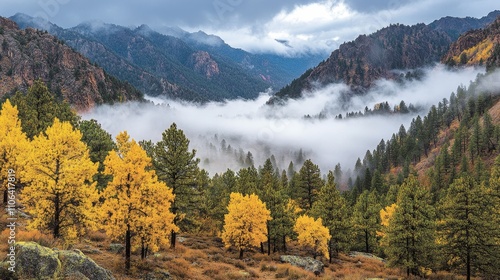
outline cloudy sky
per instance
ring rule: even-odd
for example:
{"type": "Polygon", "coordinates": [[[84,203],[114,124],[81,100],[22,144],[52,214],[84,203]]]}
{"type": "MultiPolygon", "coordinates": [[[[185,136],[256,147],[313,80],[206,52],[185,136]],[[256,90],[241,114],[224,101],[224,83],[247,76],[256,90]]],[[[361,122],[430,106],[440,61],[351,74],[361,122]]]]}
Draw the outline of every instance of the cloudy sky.
{"type": "Polygon", "coordinates": [[[95,20],[127,26],[137,26],[141,24],[147,24],[157,30],[175,25],[192,32],[200,30],[220,36],[230,45],[255,52],[265,52],[272,51],[293,54],[309,51],[329,53],[345,41],[353,40],[359,34],[371,33],[391,23],[415,24],[421,22],[427,23],[444,16],[462,17],[466,16],[481,17],[500,7],[497,0],[388,0],[289,0],[285,1],[249,0],[122,0],[2,0],[0,15],[8,17],[20,12],[33,16],[40,16],[63,27],[72,27],[82,22],[95,20]],[[278,43],[276,39],[290,42],[287,44],[278,43]]]}

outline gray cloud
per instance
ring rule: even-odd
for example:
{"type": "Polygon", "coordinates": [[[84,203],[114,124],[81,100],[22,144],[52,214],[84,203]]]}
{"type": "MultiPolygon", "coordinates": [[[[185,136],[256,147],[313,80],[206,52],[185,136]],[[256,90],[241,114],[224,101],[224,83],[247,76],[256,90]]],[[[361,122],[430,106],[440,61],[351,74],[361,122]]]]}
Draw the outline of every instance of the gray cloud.
{"type": "Polygon", "coordinates": [[[64,27],[72,27],[84,21],[95,20],[128,26],[137,26],[141,24],[147,24],[160,31],[164,27],[177,25],[190,31],[203,30],[220,36],[231,45],[255,52],[274,52],[294,54],[310,51],[322,52],[326,54],[337,48],[340,43],[352,40],[359,35],[373,32],[391,23],[413,24],[421,22],[428,23],[443,16],[468,16],[481,17],[498,7],[497,0],[480,0],[476,1],[456,0],[392,0],[388,1],[378,0],[303,0],[281,1],[253,0],[160,0],[126,1],[110,0],[106,1],[94,0],[83,1],[73,0],[3,0],[1,10],[2,16],[11,16],[19,11],[34,16],[40,16],[64,27]],[[292,48],[286,48],[274,39],[289,41],[292,48]]]}

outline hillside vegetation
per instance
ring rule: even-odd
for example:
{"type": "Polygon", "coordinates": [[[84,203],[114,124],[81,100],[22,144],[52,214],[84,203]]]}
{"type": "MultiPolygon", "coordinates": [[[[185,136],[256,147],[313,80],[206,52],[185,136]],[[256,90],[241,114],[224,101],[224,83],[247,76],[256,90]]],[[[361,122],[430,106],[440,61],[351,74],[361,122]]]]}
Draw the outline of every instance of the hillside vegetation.
{"type": "Polygon", "coordinates": [[[32,29],[20,30],[14,22],[4,18],[0,18],[0,40],[1,44],[0,51],[0,97],[14,93],[18,90],[25,91],[32,85],[34,81],[40,79],[44,81],[59,100],[63,100],[71,104],[78,110],[87,110],[99,104],[130,101],[131,100],[143,100],[143,94],[129,84],[121,81],[109,75],[101,68],[90,63],[90,61],[64,44],[60,40],[45,32],[32,29]]]}

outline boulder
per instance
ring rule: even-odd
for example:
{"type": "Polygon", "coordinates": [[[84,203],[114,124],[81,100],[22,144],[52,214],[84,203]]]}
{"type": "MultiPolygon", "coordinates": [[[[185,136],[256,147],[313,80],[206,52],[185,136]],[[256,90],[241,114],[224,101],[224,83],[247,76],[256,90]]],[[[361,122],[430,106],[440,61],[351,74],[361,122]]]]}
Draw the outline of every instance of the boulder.
{"type": "Polygon", "coordinates": [[[55,279],[62,275],[62,266],[60,261],[58,258],[58,254],[51,249],[40,245],[34,242],[17,242],[16,245],[17,257],[16,255],[15,275],[22,279],[55,279]]]}
{"type": "Polygon", "coordinates": [[[64,275],[68,275],[73,274],[76,272],[80,273],[89,279],[93,279],[108,280],[115,279],[110,271],[103,268],[99,266],[91,259],[86,256],[79,250],[75,249],[70,251],[68,250],[64,250],[58,251],[58,257],[62,265],[64,275]]]}
{"type": "Polygon", "coordinates": [[[117,243],[111,243],[109,247],[109,251],[110,251],[116,254],[121,254],[125,249],[124,245],[117,243]]]}
{"type": "Polygon", "coordinates": [[[324,269],[324,265],[321,261],[313,259],[314,258],[308,257],[304,257],[289,255],[283,255],[279,257],[281,262],[289,263],[294,266],[300,267],[304,269],[315,273],[316,274],[322,273],[324,269]]]}
{"type": "MultiPolygon", "coordinates": [[[[111,280],[115,279],[109,271],[97,265],[94,261],[87,257],[80,250],[54,250],[40,245],[34,242],[16,242],[16,256],[15,273],[7,279],[39,280],[60,279],[79,279],[84,280],[88,279],[111,280]]],[[[6,262],[0,263],[0,267],[5,267],[6,262]]]]}

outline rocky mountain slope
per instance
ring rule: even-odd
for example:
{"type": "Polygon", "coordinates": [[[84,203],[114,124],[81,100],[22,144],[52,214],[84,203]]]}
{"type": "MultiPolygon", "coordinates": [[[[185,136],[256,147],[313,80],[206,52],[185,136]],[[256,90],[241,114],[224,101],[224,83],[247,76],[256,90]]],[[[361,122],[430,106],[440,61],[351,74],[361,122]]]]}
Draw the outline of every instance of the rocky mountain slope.
{"type": "Polygon", "coordinates": [[[447,54],[443,57],[442,62],[451,65],[486,65],[487,68],[500,67],[500,17],[484,29],[470,31],[461,36],[458,40],[451,45],[447,54]]]}
{"type": "Polygon", "coordinates": [[[311,89],[315,86],[338,82],[346,83],[356,92],[364,92],[367,88],[371,87],[376,80],[381,78],[392,79],[397,79],[401,77],[401,70],[413,69],[429,65],[438,62],[446,52],[458,33],[476,27],[482,27],[494,20],[495,15],[500,14],[498,10],[481,19],[467,18],[463,19],[453,18],[443,18],[429,25],[419,24],[412,26],[407,26],[398,24],[389,26],[369,35],[362,35],[353,41],[345,43],[332,53],[329,58],[307,72],[277,93],[275,97],[271,102],[281,98],[296,98],[301,96],[302,91],[311,89]]]}
{"type": "Polygon", "coordinates": [[[0,18],[0,97],[18,90],[25,91],[36,79],[41,79],[49,86],[50,90],[56,94],[58,98],[66,100],[78,110],[86,110],[98,104],[120,102],[130,100],[142,100],[142,93],[129,84],[121,81],[109,75],[101,68],[92,64],[89,60],[66,45],[55,37],[43,31],[38,31],[30,28],[23,30],[19,29],[16,23],[6,18],[0,18]]]}
{"type": "Polygon", "coordinates": [[[129,82],[147,94],[154,96],[164,95],[169,97],[193,101],[203,101],[241,98],[253,98],[270,87],[279,88],[289,82],[300,73],[321,59],[313,55],[301,58],[285,58],[272,55],[254,55],[241,50],[232,48],[219,38],[202,32],[190,33],[177,28],[165,30],[166,35],[161,34],[144,25],[132,29],[115,25],[92,22],[84,23],[66,30],[51,23],[21,14],[10,17],[23,28],[30,27],[45,30],[63,40],[69,45],[114,75],[129,82]]]}

